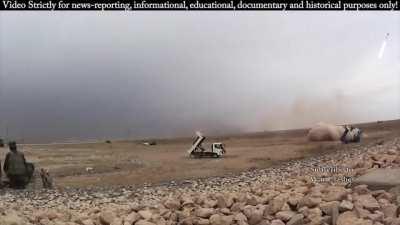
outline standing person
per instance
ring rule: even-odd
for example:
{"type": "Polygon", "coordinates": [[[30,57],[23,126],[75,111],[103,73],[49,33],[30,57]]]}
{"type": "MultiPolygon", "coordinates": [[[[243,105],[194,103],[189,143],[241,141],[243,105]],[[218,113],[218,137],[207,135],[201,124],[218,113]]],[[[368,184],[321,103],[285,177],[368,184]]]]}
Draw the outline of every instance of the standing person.
{"type": "Polygon", "coordinates": [[[0,188],[2,188],[3,187],[2,176],[1,161],[0,160],[0,188]]]}
{"type": "Polygon", "coordinates": [[[13,188],[25,188],[26,185],[29,180],[27,174],[28,176],[28,174],[25,157],[23,153],[17,150],[17,147],[16,142],[9,142],[9,144],[8,144],[10,152],[7,153],[3,168],[10,182],[10,186],[13,188]]]}
{"type": "Polygon", "coordinates": [[[343,126],[345,130],[340,139],[341,141],[342,142],[346,144],[348,143],[347,137],[346,137],[351,128],[351,126],[349,129],[349,126],[345,125],[343,126]]]}

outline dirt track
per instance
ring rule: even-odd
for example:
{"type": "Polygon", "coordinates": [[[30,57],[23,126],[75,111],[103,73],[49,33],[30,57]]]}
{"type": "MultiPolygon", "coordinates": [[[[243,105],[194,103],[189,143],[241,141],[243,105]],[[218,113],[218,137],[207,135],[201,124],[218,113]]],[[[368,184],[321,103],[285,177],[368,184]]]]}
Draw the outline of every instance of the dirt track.
{"type": "MultiPolygon", "coordinates": [[[[264,168],[275,165],[281,162],[306,157],[317,154],[351,147],[358,144],[343,145],[338,142],[309,143],[305,138],[307,130],[292,130],[290,131],[268,132],[229,136],[229,137],[216,137],[208,139],[204,146],[209,147],[211,142],[225,142],[227,150],[225,158],[215,159],[191,159],[186,156],[186,151],[191,145],[192,139],[184,139],[158,140],[156,146],[144,146],[141,141],[120,141],[109,144],[105,143],[56,145],[28,145],[22,147],[27,159],[35,163],[37,168],[49,168],[59,187],[78,187],[124,185],[140,185],[146,183],[161,183],[166,181],[226,175],[255,168],[264,168]],[[94,169],[90,172],[86,171],[87,166],[94,169]]],[[[400,136],[400,120],[360,125],[368,136],[362,141],[362,145],[383,140],[388,137],[400,136]]],[[[0,159],[4,159],[7,149],[0,149],[0,159]]]]}

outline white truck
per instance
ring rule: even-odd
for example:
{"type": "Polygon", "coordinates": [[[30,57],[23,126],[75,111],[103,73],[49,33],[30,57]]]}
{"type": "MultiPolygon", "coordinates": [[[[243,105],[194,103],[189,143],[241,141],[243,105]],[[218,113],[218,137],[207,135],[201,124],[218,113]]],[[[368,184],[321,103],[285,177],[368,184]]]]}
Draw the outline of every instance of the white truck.
{"type": "Polygon", "coordinates": [[[203,141],[204,143],[205,138],[200,132],[196,132],[196,137],[191,148],[187,151],[190,157],[200,158],[203,157],[213,157],[218,158],[222,156],[222,155],[226,153],[226,151],[223,143],[212,143],[211,148],[212,149],[205,149],[202,145],[203,141]]]}

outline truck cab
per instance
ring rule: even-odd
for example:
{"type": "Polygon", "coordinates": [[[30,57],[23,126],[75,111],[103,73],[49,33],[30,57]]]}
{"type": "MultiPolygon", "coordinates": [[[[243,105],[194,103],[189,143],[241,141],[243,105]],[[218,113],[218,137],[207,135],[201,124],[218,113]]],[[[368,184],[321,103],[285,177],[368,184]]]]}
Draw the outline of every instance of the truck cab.
{"type": "Polygon", "coordinates": [[[226,151],[225,150],[224,144],[220,143],[213,143],[212,146],[212,152],[217,154],[217,157],[219,157],[223,155],[223,153],[224,155],[226,151]]]}

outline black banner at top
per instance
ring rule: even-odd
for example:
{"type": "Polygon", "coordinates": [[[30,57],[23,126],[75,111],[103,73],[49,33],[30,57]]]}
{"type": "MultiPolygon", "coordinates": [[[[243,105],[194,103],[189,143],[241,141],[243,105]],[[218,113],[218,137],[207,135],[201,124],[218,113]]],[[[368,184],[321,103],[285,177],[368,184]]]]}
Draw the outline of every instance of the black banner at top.
{"type": "Polygon", "coordinates": [[[286,11],[300,10],[339,11],[358,11],[371,10],[394,11],[399,11],[400,0],[391,0],[368,2],[364,1],[346,0],[332,0],[328,1],[318,0],[296,0],[287,1],[283,0],[267,1],[244,0],[226,1],[220,0],[210,1],[176,0],[157,1],[145,0],[121,0],[115,1],[111,0],[107,1],[93,1],[77,0],[73,1],[53,0],[32,0],[28,1],[12,0],[2,0],[0,10],[44,10],[48,11],[71,10],[94,10],[101,11],[116,10],[127,11],[150,10],[263,10],[286,11]]]}

